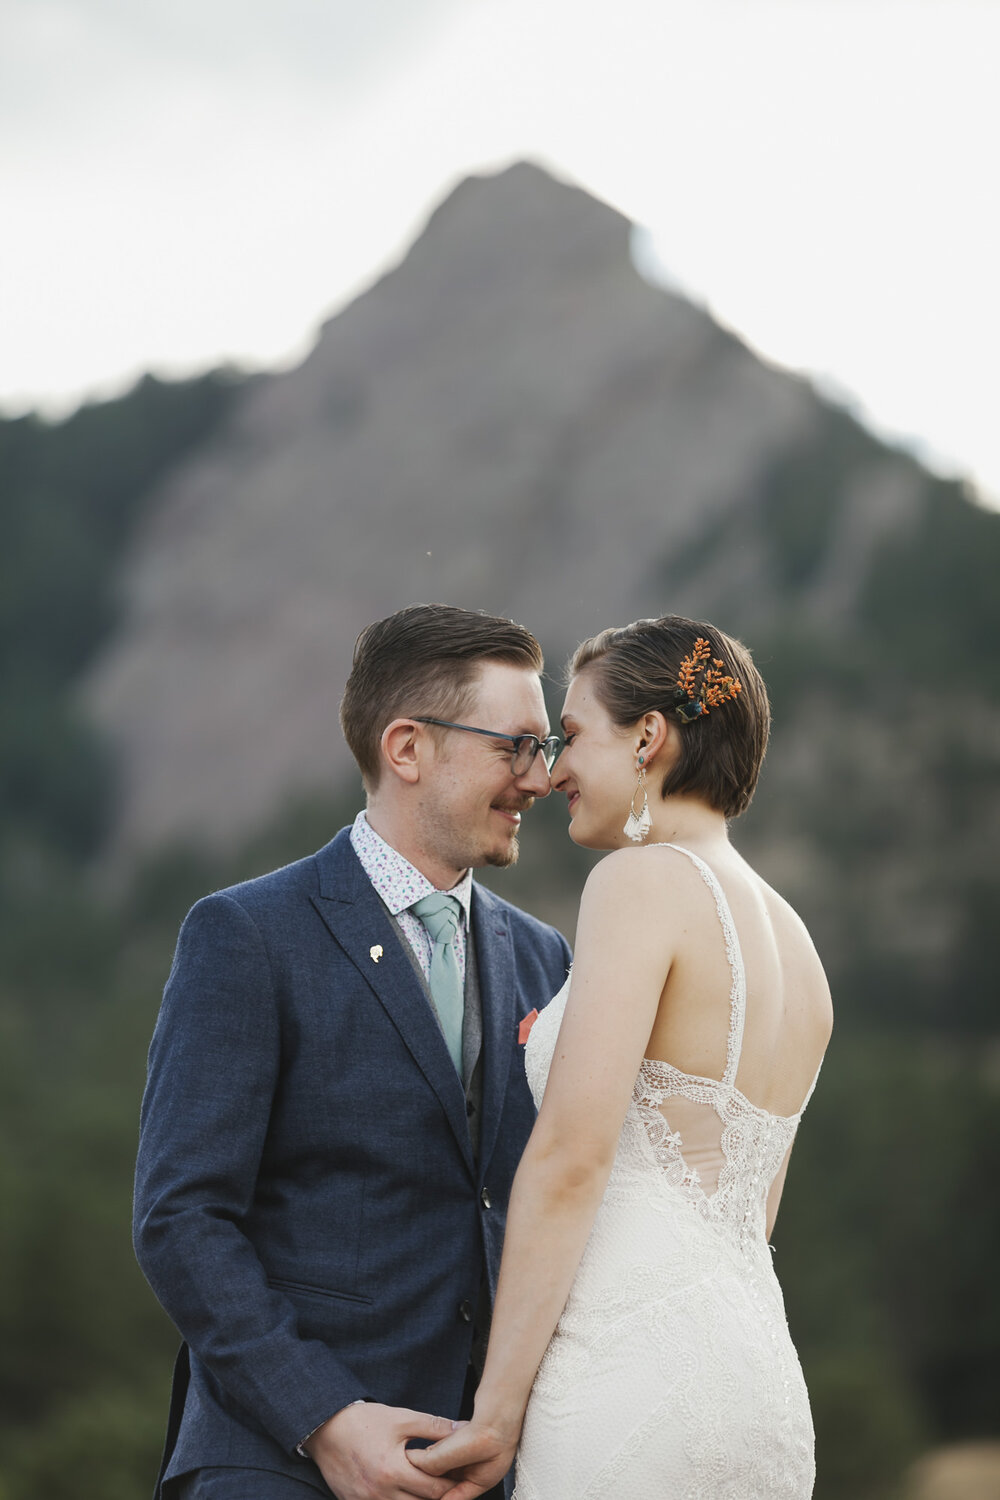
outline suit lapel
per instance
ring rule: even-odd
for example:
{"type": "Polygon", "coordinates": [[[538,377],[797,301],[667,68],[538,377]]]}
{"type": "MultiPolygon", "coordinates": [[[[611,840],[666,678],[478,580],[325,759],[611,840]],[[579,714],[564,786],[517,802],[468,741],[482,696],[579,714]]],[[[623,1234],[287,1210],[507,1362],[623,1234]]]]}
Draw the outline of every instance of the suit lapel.
{"type": "Polygon", "coordinates": [[[516,1019],[515,975],[512,944],[507,917],[491,893],[473,884],[472,920],[482,1005],[483,1054],[483,1100],[479,1157],[481,1172],[486,1172],[496,1140],[504,1103],[514,1050],[516,1019]]]}
{"type": "Polygon", "coordinates": [[[316,855],[320,876],[320,892],[311,900],[336,941],[350,958],[385,1009],[414,1060],[437,1095],[470,1168],[474,1174],[463,1087],[453,1065],[443,1037],[401,945],[405,941],[362,870],[345,831],[316,855]],[[376,960],[371,950],[381,948],[376,960]]]}

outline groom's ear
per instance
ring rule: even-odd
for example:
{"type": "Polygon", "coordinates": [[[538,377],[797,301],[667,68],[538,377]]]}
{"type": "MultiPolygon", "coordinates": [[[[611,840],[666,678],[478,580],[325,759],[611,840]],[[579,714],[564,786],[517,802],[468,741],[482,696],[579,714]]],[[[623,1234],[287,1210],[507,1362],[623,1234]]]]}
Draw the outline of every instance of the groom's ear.
{"type": "Polygon", "coordinates": [[[384,768],[405,782],[413,784],[419,780],[420,771],[419,764],[421,750],[425,741],[424,726],[411,719],[395,719],[385,728],[381,736],[380,745],[384,768]]]}

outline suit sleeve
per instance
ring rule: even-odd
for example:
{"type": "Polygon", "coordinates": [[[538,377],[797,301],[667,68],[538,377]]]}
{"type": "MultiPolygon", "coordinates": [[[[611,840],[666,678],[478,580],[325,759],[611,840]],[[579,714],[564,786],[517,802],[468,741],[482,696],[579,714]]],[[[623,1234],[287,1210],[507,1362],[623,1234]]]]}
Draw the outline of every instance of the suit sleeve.
{"type": "Polygon", "coordinates": [[[182,928],[150,1051],[148,1078],[142,1109],[135,1192],[134,1239],[138,1260],[155,1294],[189,1346],[223,1386],[288,1452],[308,1433],[348,1403],[372,1395],[323,1342],[300,1337],[292,1303],[268,1285],[266,1273],[243,1226],[253,1199],[280,1066],[279,1015],[268,957],[254,920],[233,897],[215,894],[194,906],[182,928]]]}

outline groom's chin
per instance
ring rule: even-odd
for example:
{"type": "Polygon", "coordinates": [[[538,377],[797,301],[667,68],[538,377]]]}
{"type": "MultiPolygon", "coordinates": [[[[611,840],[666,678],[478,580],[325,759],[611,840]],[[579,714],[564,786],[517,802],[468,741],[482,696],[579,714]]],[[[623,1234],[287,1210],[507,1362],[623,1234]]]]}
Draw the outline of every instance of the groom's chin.
{"type": "Polygon", "coordinates": [[[517,863],[519,856],[519,841],[515,835],[505,847],[496,849],[487,853],[484,861],[486,865],[497,868],[507,868],[517,863]]]}

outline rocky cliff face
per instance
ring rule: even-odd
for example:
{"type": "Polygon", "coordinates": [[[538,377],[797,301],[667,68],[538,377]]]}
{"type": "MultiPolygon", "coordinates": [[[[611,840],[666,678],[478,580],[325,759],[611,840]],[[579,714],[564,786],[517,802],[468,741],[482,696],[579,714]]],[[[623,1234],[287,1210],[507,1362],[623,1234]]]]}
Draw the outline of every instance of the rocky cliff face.
{"type": "Polygon", "coordinates": [[[357,633],[367,622],[409,601],[444,600],[514,616],[539,634],[554,670],[579,638],[609,624],[670,610],[706,616],[737,632],[763,630],[792,584],[820,630],[843,628],[873,546],[916,514],[917,470],[871,441],[796,552],[797,465],[828,442],[829,413],[806,383],[763,363],[697,307],[640,279],[630,259],[628,221],[586,194],[522,163],[496,176],[465,181],[436,212],[402,263],[326,326],[302,367],[252,387],[214,441],[162,488],[128,565],[122,623],[84,686],[88,707],[116,749],[123,779],[112,848],[120,859],[185,836],[223,846],[264,824],[289,793],[327,786],[349,772],[335,713],[357,633]],[[784,551],[773,546],[776,526],[792,536],[784,551]]]}

